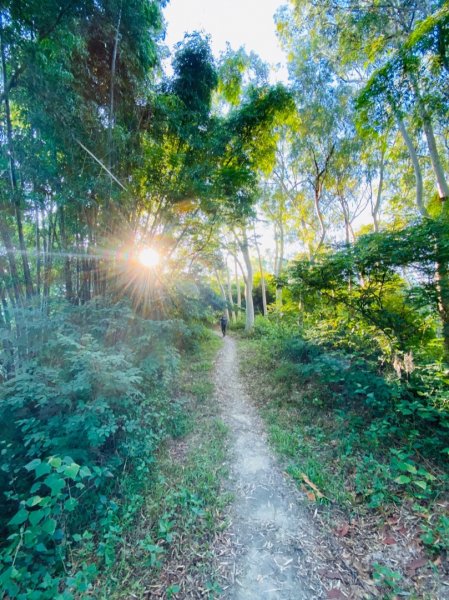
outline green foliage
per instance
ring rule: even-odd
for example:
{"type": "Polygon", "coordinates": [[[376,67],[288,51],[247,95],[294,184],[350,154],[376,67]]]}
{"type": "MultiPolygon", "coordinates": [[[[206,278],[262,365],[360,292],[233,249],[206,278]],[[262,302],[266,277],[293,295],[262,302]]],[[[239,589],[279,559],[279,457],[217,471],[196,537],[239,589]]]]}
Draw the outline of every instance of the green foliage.
{"type": "Polygon", "coordinates": [[[436,314],[438,292],[435,274],[436,264],[447,264],[449,248],[446,224],[441,221],[428,220],[398,232],[386,232],[361,236],[353,245],[344,247],[331,254],[323,254],[314,264],[307,261],[296,262],[291,271],[293,292],[304,301],[306,312],[322,312],[318,328],[324,328],[327,321],[329,327],[323,331],[323,339],[334,329],[334,340],[341,334],[345,341],[346,346],[363,347],[363,337],[369,344],[369,336],[377,342],[377,349],[390,356],[396,351],[406,352],[410,350],[424,352],[427,346],[432,351],[438,334],[436,314]],[[400,269],[410,268],[413,285],[408,284],[399,274],[400,269]],[[352,335],[360,341],[351,340],[352,335]]]}
{"type": "MultiPolygon", "coordinates": [[[[147,477],[161,439],[180,432],[182,401],[170,400],[176,391],[180,360],[179,353],[195,347],[197,333],[180,321],[149,321],[136,316],[127,305],[96,302],[79,308],[67,307],[53,315],[51,326],[44,321],[40,334],[40,343],[27,365],[3,386],[0,412],[2,460],[0,480],[3,537],[7,540],[0,550],[1,581],[10,598],[71,598],[74,592],[85,593],[100,564],[110,565],[114,562],[115,548],[122,535],[123,527],[139,507],[140,499],[121,488],[131,470],[142,480],[147,477]],[[72,568],[69,556],[77,552],[97,555],[96,564],[88,561],[72,568]]],[[[161,524],[165,532],[169,536],[169,523],[161,524]]]]}
{"type": "Polygon", "coordinates": [[[390,502],[396,502],[405,496],[414,498],[426,504],[432,501],[449,480],[445,465],[449,441],[449,415],[445,401],[446,394],[445,371],[418,367],[401,380],[385,367],[379,368],[377,361],[369,361],[347,351],[331,349],[329,339],[326,345],[309,340],[293,326],[266,319],[257,321],[252,343],[257,345],[257,356],[262,370],[269,368],[271,381],[277,389],[266,410],[273,421],[271,434],[280,451],[296,461],[298,456],[303,461],[299,467],[292,465],[292,473],[305,472],[319,481],[326,496],[339,495],[338,484],[326,471],[327,461],[332,459],[327,450],[319,444],[320,438],[329,448],[329,439],[335,448],[337,439],[341,472],[337,477],[347,477],[352,468],[351,485],[353,489],[353,502],[363,501],[371,508],[379,508],[390,502]],[[316,442],[324,462],[319,469],[306,448],[316,442]],[[314,432],[310,431],[311,423],[315,423],[314,432]]]}

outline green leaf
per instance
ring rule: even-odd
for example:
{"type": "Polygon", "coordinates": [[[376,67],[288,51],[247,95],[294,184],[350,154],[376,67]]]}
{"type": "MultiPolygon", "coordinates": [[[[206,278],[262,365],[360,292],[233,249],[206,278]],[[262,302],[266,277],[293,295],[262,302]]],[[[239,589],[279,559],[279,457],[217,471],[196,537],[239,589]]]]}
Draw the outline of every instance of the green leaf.
{"type": "Polygon", "coordinates": [[[68,512],[72,512],[76,507],[78,503],[78,501],[74,498],[70,498],[65,502],[64,507],[68,512]]]}
{"type": "Polygon", "coordinates": [[[425,481],[421,480],[414,480],[413,483],[417,486],[424,490],[428,489],[427,488],[427,484],[425,481]]]}
{"type": "Polygon", "coordinates": [[[51,467],[47,462],[43,462],[35,468],[36,479],[51,472],[51,467]]]}
{"type": "Polygon", "coordinates": [[[403,462],[398,465],[401,470],[406,471],[410,473],[415,474],[417,473],[417,469],[413,464],[403,462]]]}
{"type": "Polygon", "coordinates": [[[45,511],[43,510],[39,510],[35,511],[32,511],[29,516],[29,520],[31,524],[31,525],[35,526],[36,525],[42,520],[45,515],[45,511]]]}
{"type": "Polygon", "coordinates": [[[62,463],[62,461],[60,457],[51,457],[48,462],[49,462],[50,465],[56,469],[60,467],[62,463]]]}
{"type": "Polygon", "coordinates": [[[32,507],[36,506],[42,502],[43,500],[43,498],[39,496],[33,496],[26,501],[27,506],[32,507]]]}
{"type": "Polygon", "coordinates": [[[395,482],[401,484],[407,484],[411,482],[411,480],[408,476],[404,475],[402,475],[394,479],[395,482]]]}
{"type": "Polygon", "coordinates": [[[28,518],[28,514],[29,514],[27,510],[22,508],[23,509],[20,509],[8,523],[10,525],[20,525],[24,523],[28,518]]]}
{"type": "Polygon", "coordinates": [[[73,463],[69,465],[64,467],[63,472],[65,476],[70,478],[74,480],[78,474],[80,470],[80,466],[75,463],[73,463]]]}
{"type": "Polygon", "coordinates": [[[65,487],[66,483],[64,479],[53,473],[44,480],[44,482],[51,490],[52,496],[56,496],[60,494],[63,488],[65,487]]]}
{"type": "Polygon", "coordinates": [[[92,474],[91,470],[86,466],[82,466],[79,472],[80,477],[83,478],[91,476],[92,474]]]}
{"type": "Polygon", "coordinates": [[[28,471],[35,470],[35,468],[41,464],[41,459],[34,459],[26,465],[25,466],[24,468],[28,471]]]}
{"type": "Polygon", "coordinates": [[[57,523],[55,519],[48,519],[48,520],[44,522],[42,526],[42,530],[46,533],[50,535],[53,535],[56,529],[56,527],[57,523]]]}

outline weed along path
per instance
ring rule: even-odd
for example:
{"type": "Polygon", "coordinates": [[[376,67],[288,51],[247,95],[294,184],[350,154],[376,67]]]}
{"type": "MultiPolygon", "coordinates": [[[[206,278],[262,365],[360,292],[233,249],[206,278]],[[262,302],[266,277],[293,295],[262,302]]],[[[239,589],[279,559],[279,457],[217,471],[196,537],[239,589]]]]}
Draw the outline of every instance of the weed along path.
{"type": "Polygon", "coordinates": [[[314,550],[317,542],[313,532],[313,522],[303,506],[303,501],[300,495],[285,477],[267,444],[262,422],[239,380],[236,342],[230,337],[226,337],[217,359],[216,376],[216,401],[222,406],[222,417],[229,427],[230,435],[230,472],[229,487],[235,498],[231,508],[230,549],[222,558],[226,563],[227,583],[224,587],[224,597],[230,600],[297,600],[327,597],[316,576],[317,560],[314,550]]]}

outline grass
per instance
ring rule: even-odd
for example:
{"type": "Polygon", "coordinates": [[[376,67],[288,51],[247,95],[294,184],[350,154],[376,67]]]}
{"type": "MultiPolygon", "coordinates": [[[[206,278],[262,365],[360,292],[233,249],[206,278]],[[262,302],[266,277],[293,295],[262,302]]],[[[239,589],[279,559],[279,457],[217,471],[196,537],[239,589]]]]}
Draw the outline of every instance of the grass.
{"type": "Polygon", "coordinates": [[[277,366],[268,363],[269,358],[262,354],[257,340],[244,339],[240,341],[241,364],[242,372],[250,388],[252,396],[258,400],[261,414],[267,424],[267,431],[271,445],[287,461],[287,471],[300,485],[304,484],[303,473],[315,484],[325,497],[322,501],[329,499],[345,506],[351,503],[351,495],[342,483],[347,465],[335,461],[335,447],[339,444],[335,419],[330,419],[329,414],[321,409],[318,399],[313,402],[304,402],[301,392],[297,389],[292,389],[290,382],[284,382],[281,377],[273,376],[277,366]]]}
{"type": "Polygon", "coordinates": [[[202,598],[216,598],[220,591],[214,556],[214,541],[225,527],[224,510],[230,500],[229,495],[221,491],[221,481],[226,474],[225,459],[226,427],[219,417],[219,409],[213,401],[212,371],[216,353],[222,342],[217,336],[211,335],[194,354],[184,360],[179,388],[179,395],[184,405],[177,437],[169,441],[158,454],[155,468],[144,495],[139,514],[125,536],[115,564],[96,591],[95,597],[100,599],[129,598],[143,598],[150,592],[164,598],[184,597],[193,590],[202,598]]]}
{"type": "Polygon", "coordinates": [[[348,538],[350,542],[348,553],[359,545],[359,553],[375,550],[380,559],[368,568],[364,577],[371,579],[381,597],[391,598],[404,589],[410,598],[433,598],[438,587],[438,571],[430,560],[443,561],[449,541],[449,520],[444,515],[446,503],[431,495],[430,486],[438,484],[443,490],[446,480],[427,459],[420,462],[400,440],[381,430],[382,420],[371,420],[360,402],[344,406],[318,378],[301,382],[294,364],[278,358],[271,345],[258,338],[240,338],[239,347],[241,372],[251,396],[256,401],[265,423],[270,443],[284,461],[286,470],[308,497],[313,508],[317,507],[328,534],[335,535],[343,546],[348,538]],[[407,571],[407,565],[418,549],[429,552],[426,571],[420,570],[419,588],[415,592],[407,571]],[[396,551],[390,552],[386,536],[394,537],[396,551]],[[402,561],[396,570],[396,558],[402,561]],[[384,442],[391,438],[394,446],[384,442]],[[430,531],[428,540],[422,533],[430,531]]]}

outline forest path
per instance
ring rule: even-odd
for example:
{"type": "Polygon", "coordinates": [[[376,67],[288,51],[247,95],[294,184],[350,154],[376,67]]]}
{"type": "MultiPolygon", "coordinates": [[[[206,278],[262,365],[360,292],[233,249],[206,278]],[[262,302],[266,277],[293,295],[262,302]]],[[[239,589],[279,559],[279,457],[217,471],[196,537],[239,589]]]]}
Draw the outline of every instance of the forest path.
{"type": "Polygon", "coordinates": [[[226,336],[217,359],[215,379],[216,401],[222,406],[222,417],[230,431],[230,477],[228,485],[235,498],[231,507],[230,548],[222,557],[226,564],[226,570],[229,574],[229,585],[225,586],[224,597],[230,600],[305,600],[325,597],[318,579],[314,574],[317,566],[313,551],[317,543],[313,531],[313,521],[305,509],[303,499],[291,482],[286,479],[267,442],[262,421],[240,382],[235,339],[226,336]]]}

